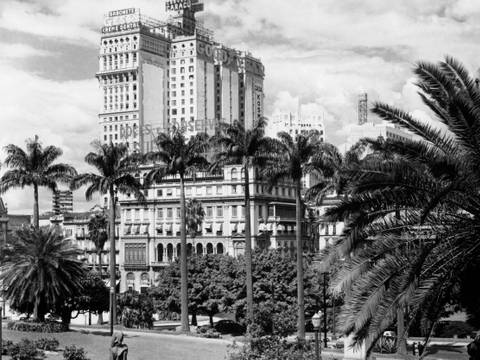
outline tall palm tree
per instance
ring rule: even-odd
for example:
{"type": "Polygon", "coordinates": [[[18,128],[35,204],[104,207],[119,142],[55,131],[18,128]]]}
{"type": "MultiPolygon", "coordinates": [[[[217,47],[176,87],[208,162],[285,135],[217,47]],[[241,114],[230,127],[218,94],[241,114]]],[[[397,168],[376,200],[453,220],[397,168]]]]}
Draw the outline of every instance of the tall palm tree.
{"type": "MultiPolygon", "coordinates": [[[[371,140],[371,145],[384,157],[374,157],[362,163],[359,169],[351,173],[350,196],[329,213],[333,219],[348,219],[345,237],[329,249],[326,260],[332,261],[339,256],[346,258],[334,282],[335,289],[346,291],[343,319],[344,332],[355,335],[357,342],[367,340],[371,350],[385,329],[395,323],[399,309],[409,308],[409,317],[427,325],[424,330],[427,337],[440,317],[454,287],[466,273],[469,265],[480,260],[479,224],[480,214],[480,147],[480,91],[478,83],[458,61],[449,57],[437,64],[419,62],[415,69],[420,96],[435,118],[432,122],[426,123],[401,110],[382,103],[376,103],[372,111],[382,118],[415,134],[416,140],[371,140]]],[[[412,321],[410,321],[399,337],[404,338],[412,321]]]]}
{"type": "Polygon", "coordinates": [[[88,230],[90,239],[94,244],[98,260],[98,271],[101,277],[102,271],[102,253],[104,249],[105,244],[108,239],[107,231],[108,225],[107,219],[104,213],[96,214],[91,217],[88,223],[88,230]]]}
{"type": "Polygon", "coordinates": [[[85,194],[87,200],[91,200],[93,195],[96,193],[108,195],[110,209],[109,214],[110,269],[110,290],[111,294],[110,305],[110,330],[113,335],[113,326],[116,320],[116,296],[115,292],[116,282],[116,273],[115,224],[115,216],[116,196],[117,192],[124,193],[131,193],[141,200],[143,199],[142,186],[139,181],[131,173],[137,171],[139,158],[135,155],[128,155],[128,148],[123,144],[116,145],[112,144],[101,144],[95,141],[93,145],[96,151],[90,153],[85,157],[85,161],[90,165],[96,168],[97,173],[91,173],[81,174],[75,177],[71,184],[71,189],[76,190],[83,186],[87,186],[85,194]]]}
{"type": "Polygon", "coordinates": [[[39,228],[39,187],[46,187],[56,192],[58,182],[68,183],[77,174],[75,169],[69,165],[61,163],[53,164],[63,153],[60,148],[53,146],[43,147],[37,135],[33,139],[28,139],[26,143],[26,151],[19,147],[13,144],[7,145],[5,149],[7,156],[5,160],[5,164],[12,169],[4,174],[0,180],[0,193],[3,193],[12,188],[23,188],[26,186],[33,186],[34,192],[33,223],[34,227],[39,228]]]}
{"type": "Polygon", "coordinates": [[[317,132],[312,132],[307,135],[298,134],[294,139],[289,133],[282,132],[277,135],[279,139],[275,153],[275,159],[270,161],[263,171],[263,175],[269,182],[271,186],[277,183],[281,180],[293,181],[295,186],[296,204],[296,231],[297,253],[297,291],[298,313],[298,329],[297,336],[300,341],[305,340],[304,288],[303,262],[302,219],[304,216],[304,207],[302,199],[302,177],[309,174],[314,174],[322,180],[327,179],[333,176],[335,172],[335,161],[337,154],[336,148],[332,145],[322,142],[317,132]]]}
{"type": "Polygon", "coordinates": [[[21,311],[33,312],[34,321],[45,321],[45,315],[62,303],[69,297],[78,295],[82,287],[82,280],[87,272],[84,263],[78,258],[83,252],[61,236],[55,228],[45,229],[24,228],[16,232],[9,242],[6,247],[0,274],[0,278],[4,288],[3,293],[5,298],[10,302],[12,307],[21,311]]]}
{"type": "Polygon", "coordinates": [[[188,175],[194,176],[196,171],[207,168],[208,162],[204,154],[208,148],[208,136],[205,134],[198,134],[192,137],[187,141],[183,132],[174,128],[170,134],[163,133],[159,135],[156,142],[158,150],[145,155],[146,160],[155,164],[154,168],[148,173],[147,178],[148,183],[160,182],[165,176],[178,176],[180,181],[180,203],[181,225],[180,229],[181,235],[181,255],[180,259],[181,269],[181,327],[183,332],[189,332],[188,303],[187,253],[186,230],[185,180],[188,175]]]}
{"type": "Polygon", "coordinates": [[[205,211],[203,207],[201,202],[195,199],[187,199],[186,202],[186,225],[187,231],[189,236],[193,239],[197,236],[198,230],[202,225],[204,220],[205,215],[205,211]]]}
{"type": "Polygon", "coordinates": [[[272,140],[265,136],[265,127],[267,123],[266,119],[262,118],[256,123],[252,129],[245,129],[243,122],[236,121],[232,124],[220,124],[220,132],[212,138],[212,142],[217,149],[216,155],[212,166],[216,167],[228,164],[241,164],[243,168],[244,179],[245,227],[245,251],[246,273],[247,307],[247,321],[253,324],[253,292],[252,269],[252,252],[251,229],[250,188],[250,176],[249,171],[251,167],[264,164],[269,157],[269,152],[272,147],[272,140]]]}

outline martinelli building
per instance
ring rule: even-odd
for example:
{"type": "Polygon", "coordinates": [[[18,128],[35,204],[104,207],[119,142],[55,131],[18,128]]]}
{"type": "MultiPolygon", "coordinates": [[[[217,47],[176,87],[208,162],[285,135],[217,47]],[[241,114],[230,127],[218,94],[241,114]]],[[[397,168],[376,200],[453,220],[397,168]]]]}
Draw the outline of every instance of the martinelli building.
{"type": "MultiPolygon", "coordinates": [[[[171,15],[167,22],[144,16],[137,8],[112,11],[106,15],[101,40],[98,79],[102,90],[103,102],[99,116],[101,140],[106,143],[126,143],[131,151],[143,153],[152,150],[157,133],[176,127],[184,129],[187,136],[202,132],[213,134],[220,121],[230,123],[238,119],[248,128],[264,115],[264,67],[260,61],[247,52],[234,49],[215,41],[212,32],[204,28],[196,19],[196,14],[203,10],[203,5],[194,0],[168,1],[165,8],[171,15]]],[[[144,190],[146,201],[141,203],[131,194],[119,194],[118,202],[120,216],[118,257],[121,276],[120,291],[130,289],[141,291],[153,284],[159,270],[175,260],[180,255],[180,191],[178,178],[171,177],[144,190]]],[[[205,211],[205,218],[195,237],[188,239],[188,253],[200,256],[206,254],[225,254],[236,256],[244,252],[245,240],[244,175],[241,166],[231,165],[216,174],[199,173],[186,180],[186,197],[200,200],[205,211]]],[[[259,178],[256,169],[250,169],[251,219],[253,243],[255,248],[281,248],[286,253],[294,255],[296,234],[295,217],[295,195],[292,183],[284,182],[269,190],[266,183],[259,178]]],[[[305,247],[313,247],[311,235],[304,224],[305,247]]],[[[135,175],[142,182],[148,167],[138,169],[135,175]]]]}
{"type": "Polygon", "coordinates": [[[174,126],[185,130],[187,136],[200,132],[212,134],[220,121],[229,122],[240,120],[248,127],[264,114],[264,67],[259,59],[254,58],[250,53],[230,48],[215,41],[212,32],[202,26],[195,15],[204,9],[198,0],[175,0],[166,3],[166,11],[171,15],[167,21],[162,21],[146,16],[135,8],[111,11],[106,15],[100,43],[99,68],[97,75],[102,92],[103,103],[99,115],[101,140],[106,143],[126,143],[130,150],[144,153],[149,151],[158,132],[166,131],[174,126]]]}

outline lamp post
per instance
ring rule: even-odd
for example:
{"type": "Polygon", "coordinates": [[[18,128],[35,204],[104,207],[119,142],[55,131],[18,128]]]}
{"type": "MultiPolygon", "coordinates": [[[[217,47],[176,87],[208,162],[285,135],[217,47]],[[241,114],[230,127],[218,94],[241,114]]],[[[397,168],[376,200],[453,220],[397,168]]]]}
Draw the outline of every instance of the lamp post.
{"type": "Polygon", "coordinates": [[[319,312],[312,317],[312,324],[314,328],[315,338],[315,348],[316,360],[320,360],[320,354],[321,352],[319,344],[319,334],[321,323],[322,314],[319,312]]]}

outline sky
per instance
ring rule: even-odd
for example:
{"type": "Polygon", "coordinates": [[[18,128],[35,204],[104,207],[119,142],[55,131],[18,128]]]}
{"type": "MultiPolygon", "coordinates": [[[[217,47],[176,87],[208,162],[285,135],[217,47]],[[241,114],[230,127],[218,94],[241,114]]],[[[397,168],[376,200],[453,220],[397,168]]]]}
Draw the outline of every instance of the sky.
{"type": "MultiPolygon", "coordinates": [[[[208,28],[214,30],[216,40],[229,46],[250,51],[264,63],[266,70],[265,87],[266,101],[265,116],[270,116],[276,112],[295,111],[298,103],[302,103],[304,113],[324,115],[327,141],[342,147],[356,118],[357,94],[366,91],[372,101],[381,101],[398,106],[421,118],[432,120],[417,95],[412,70],[418,60],[439,61],[446,55],[453,55],[474,73],[480,66],[480,0],[403,0],[399,1],[367,0],[204,0],[205,10],[200,17],[208,28]]],[[[101,104],[101,96],[95,75],[98,65],[97,56],[104,14],[110,10],[134,7],[140,8],[143,14],[166,20],[164,0],[0,0],[0,160],[4,158],[3,147],[11,143],[24,146],[26,139],[38,135],[44,145],[57,145],[65,151],[61,161],[72,164],[81,172],[90,170],[83,162],[84,155],[91,149],[90,144],[98,135],[97,115],[101,104]]],[[[31,213],[33,190],[27,188],[2,195],[11,213],[31,213]]],[[[80,191],[75,196],[75,210],[89,209],[94,203],[86,203],[80,191]]],[[[51,209],[51,193],[41,191],[41,212],[51,209]]]]}

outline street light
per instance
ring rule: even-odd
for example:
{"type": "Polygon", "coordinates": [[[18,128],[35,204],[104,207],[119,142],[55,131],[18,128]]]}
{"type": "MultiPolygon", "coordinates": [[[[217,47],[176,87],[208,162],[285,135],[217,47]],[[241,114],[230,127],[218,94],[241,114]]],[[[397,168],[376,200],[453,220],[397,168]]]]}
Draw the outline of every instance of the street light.
{"type": "Polygon", "coordinates": [[[314,328],[315,334],[315,348],[316,360],[320,360],[320,355],[319,336],[319,332],[321,324],[321,320],[322,316],[320,312],[317,312],[312,318],[312,324],[314,328]]]}

